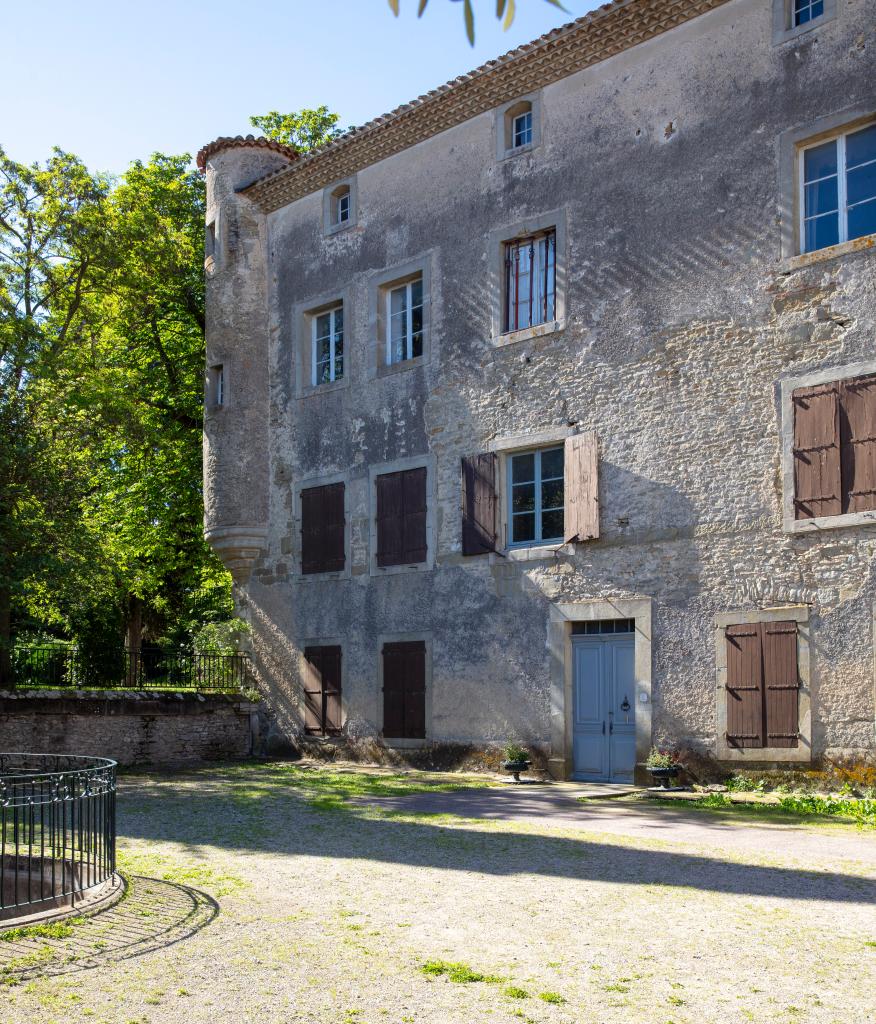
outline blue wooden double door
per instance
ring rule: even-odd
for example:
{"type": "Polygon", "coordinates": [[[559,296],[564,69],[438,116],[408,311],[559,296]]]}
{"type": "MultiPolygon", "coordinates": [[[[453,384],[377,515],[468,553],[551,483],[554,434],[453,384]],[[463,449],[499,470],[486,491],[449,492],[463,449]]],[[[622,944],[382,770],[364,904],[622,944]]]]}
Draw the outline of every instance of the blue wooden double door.
{"type": "Polygon", "coordinates": [[[594,630],[593,635],[572,636],[573,668],[573,777],[580,780],[597,781],[632,782],[636,756],[635,715],[636,701],[634,663],[634,633],[600,633],[594,630]]]}

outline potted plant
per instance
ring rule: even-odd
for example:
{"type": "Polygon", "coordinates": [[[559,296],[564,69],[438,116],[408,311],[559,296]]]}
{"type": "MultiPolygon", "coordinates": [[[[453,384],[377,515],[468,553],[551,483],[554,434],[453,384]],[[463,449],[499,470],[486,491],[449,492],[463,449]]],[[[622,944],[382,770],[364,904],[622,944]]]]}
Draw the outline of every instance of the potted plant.
{"type": "Polygon", "coordinates": [[[683,767],[674,751],[664,749],[652,748],[645,763],[645,766],[658,788],[669,789],[683,767]]]}
{"type": "Polygon", "coordinates": [[[530,763],[528,751],[524,748],[514,743],[505,746],[504,751],[505,758],[502,762],[501,767],[512,775],[514,783],[520,783],[520,773],[528,770],[530,763]]]}

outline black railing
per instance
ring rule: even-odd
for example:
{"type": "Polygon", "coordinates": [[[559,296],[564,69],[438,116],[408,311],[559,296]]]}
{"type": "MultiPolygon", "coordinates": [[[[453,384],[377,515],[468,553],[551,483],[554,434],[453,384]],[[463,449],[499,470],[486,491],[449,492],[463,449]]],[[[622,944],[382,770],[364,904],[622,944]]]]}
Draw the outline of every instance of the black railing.
{"type": "Polygon", "coordinates": [[[115,872],[116,825],[115,812],[116,762],[99,758],[65,755],[1,753],[0,758],[0,920],[75,904],[90,891],[112,880],[115,872]]]}
{"type": "Polygon", "coordinates": [[[120,650],[85,653],[73,646],[51,645],[13,646],[11,654],[11,683],[17,689],[82,689],[189,690],[199,692],[238,692],[248,684],[249,658],[244,653],[230,654],[193,653],[146,648],[141,650],[120,650]]]}

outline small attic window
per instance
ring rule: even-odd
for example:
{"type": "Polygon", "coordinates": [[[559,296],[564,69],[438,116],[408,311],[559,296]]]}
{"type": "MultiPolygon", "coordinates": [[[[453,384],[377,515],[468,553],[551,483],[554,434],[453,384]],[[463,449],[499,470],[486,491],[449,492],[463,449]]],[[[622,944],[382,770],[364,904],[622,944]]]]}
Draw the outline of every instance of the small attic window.
{"type": "Polygon", "coordinates": [[[354,224],[356,220],[356,186],[355,179],[349,179],[326,189],[324,193],[324,228],[326,233],[330,233],[344,229],[354,224]]]}
{"type": "Polygon", "coordinates": [[[540,92],[511,102],[495,111],[495,132],[497,147],[497,159],[502,160],[509,157],[532,150],[539,146],[541,141],[540,134],[540,92]]]}

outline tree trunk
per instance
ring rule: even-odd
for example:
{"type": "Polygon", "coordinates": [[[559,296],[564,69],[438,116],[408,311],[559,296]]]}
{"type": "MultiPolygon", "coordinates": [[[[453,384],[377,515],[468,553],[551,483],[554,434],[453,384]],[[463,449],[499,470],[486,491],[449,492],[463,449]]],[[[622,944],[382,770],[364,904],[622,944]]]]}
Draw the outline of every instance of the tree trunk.
{"type": "Polygon", "coordinates": [[[0,689],[11,689],[13,685],[11,666],[11,593],[8,587],[0,587],[0,689]]]}
{"type": "Polygon", "coordinates": [[[143,603],[137,596],[130,595],[128,603],[128,609],[125,644],[128,658],[127,685],[132,688],[136,688],[138,673],[138,665],[142,643],[143,615],[143,603]]]}

